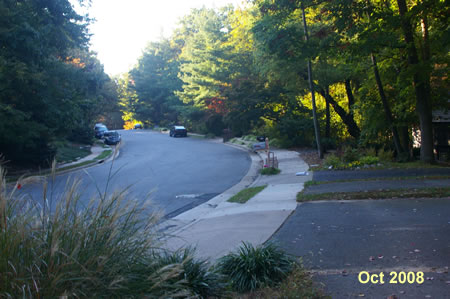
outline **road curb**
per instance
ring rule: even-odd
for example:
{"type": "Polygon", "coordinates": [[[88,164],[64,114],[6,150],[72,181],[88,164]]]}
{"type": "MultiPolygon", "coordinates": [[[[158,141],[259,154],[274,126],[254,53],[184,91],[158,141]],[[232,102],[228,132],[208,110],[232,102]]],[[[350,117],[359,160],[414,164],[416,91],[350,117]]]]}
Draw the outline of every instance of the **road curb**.
{"type": "Polygon", "coordinates": [[[198,217],[188,222],[184,222],[180,220],[184,214],[192,213],[193,210],[197,209],[201,209],[208,206],[213,206],[228,200],[230,198],[235,194],[244,189],[251,186],[261,175],[259,171],[261,164],[261,157],[255,153],[250,151],[246,148],[241,147],[227,143],[222,143],[225,145],[230,146],[248,153],[251,160],[251,164],[246,174],[239,182],[218,195],[212,198],[206,202],[174,217],[161,222],[159,230],[168,232],[164,234],[168,236],[173,236],[187,229],[204,218],[198,217]]]}
{"type": "MultiPolygon", "coordinates": [[[[55,175],[61,175],[79,170],[92,167],[99,164],[102,164],[111,160],[115,155],[116,159],[120,154],[120,150],[117,150],[117,155],[115,149],[110,148],[111,152],[108,156],[103,159],[95,161],[96,157],[92,159],[91,163],[79,166],[75,166],[72,168],[64,170],[58,170],[58,168],[55,169],[55,175]]],[[[13,184],[22,178],[22,179],[33,177],[47,177],[52,175],[52,171],[51,168],[49,168],[42,171],[44,173],[36,173],[26,174],[22,177],[22,176],[17,177],[10,181],[8,182],[7,180],[7,184],[13,184]]],[[[102,151],[103,152],[96,156],[98,157],[104,152],[102,151]]],[[[82,161],[80,164],[83,163],[82,161]]]]}

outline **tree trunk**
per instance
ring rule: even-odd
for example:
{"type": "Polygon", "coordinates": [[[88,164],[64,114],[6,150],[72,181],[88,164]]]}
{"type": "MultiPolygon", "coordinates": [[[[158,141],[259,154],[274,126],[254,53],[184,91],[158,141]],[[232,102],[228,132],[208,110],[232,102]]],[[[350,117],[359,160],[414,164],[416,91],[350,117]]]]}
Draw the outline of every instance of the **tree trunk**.
{"type": "MultiPolygon", "coordinates": [[[[330,137],[331,139],[331,121],[330,108],[330,104],[326,97],[325,99],[326,103],[326,120],[325,133],[325,137],[329,139],[330,137]]],[[[326,91],[326,93],[329,94],[329,89],[327,86],[326,91]]]]}
{"type": "Polygon", "coordinates": [[[360,130],[355,121],[352,115],[348,113],[335,101],[331,95],[326,93],[324,89],[320,88],[319,92],[333,107],[335,111],[340,117],[346,126],[348,131],[350,135],[356,139],[359,139],[360,134],[360,130]]]}
{"type": "MultiPolygon", "coordinates": [[[[312,77],[312,73],[311,60],[308,60],[307,66],[308,68],[308,78],[309,86],[311,91],[312,105],[313,118],[315,133],[317,147],[318,153],[320,159],[323,159],[323,153],[320,136],[320,129],[317,117],[316,109],[315,96],[314,86],[312,77]]],[[[308,41],[309,37],[308,38],[308,33],[305,14],[305,10],[302,1],[301,5],[303,21],[304,32],[305,36],[305,40],[308,41]]]]}
{"type": "MultiPolygon", "coordinates": [[[[412,30],[411,17],[407,13],[407,6],[405,0],[397,0],[400,15],[402,19],[402,28],[406,44],[409,64],[414,71],[413,76],[413,85],[415,90],[416,102],[416,111],[419,117],[421,134],[421,144],[420,157],[423,162],[430,163],[434,161],[433,148],[432,114],[430,78],[430,72],[425,68],[419,66],[419,59],[416,47],[414,41],[413,28],[412,30]]],[[[428,24],[422,23],[426,26],[428,24]]],[[[428,32],[425,29],[424,32],[428,32]]],[[[425,45],[426,50],[427,45],[425,45]]]]}
{"type": "Polygon", "coordinates": [[[346,81],[345,79],[345,86],[348,100],[348,104],[349,114],[353,115],[353,106],[355,102],[355,100],[352,91],[350,81],[348,78],[346,81]]]}
{"type": "Polygon", "coordinates": [[[397,129],[397,128],[394,124],[392,113],[388,102],[386,97],[379,73],[375,56],[371,54],[372,63],[374,71],[376,82],[376,83],[378,87],[380,98],[382,102],[385,113],[387,123],[391,130],[393,135],[394,143],[398,156],[404,152],[402,147],[397,129]]]}

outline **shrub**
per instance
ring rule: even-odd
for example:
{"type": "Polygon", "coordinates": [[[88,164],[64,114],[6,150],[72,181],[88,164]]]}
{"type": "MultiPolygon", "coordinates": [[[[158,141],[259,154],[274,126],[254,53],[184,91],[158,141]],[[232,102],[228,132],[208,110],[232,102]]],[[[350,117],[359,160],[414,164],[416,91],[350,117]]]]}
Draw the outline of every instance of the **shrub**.
{"type": "Polygon", "coordinates": [[[364,153],[365,156],[370,156],[375,157],[377,156],[376,151],[376,149],[372,147],[364,149],[363,153],[364,153]]]}
{"type": "Polygon", "coordinates": [[[195,260],[193,257],[196,251],[190,247],[170,253],[164,251],[155,255],[155,260],[159,262],[157,266],[161,268],[175,264],[182,265],[182,272],[176,277],[174,277],[174,283],[184,280],[186,285],[192,290],[193,294],[201,296],[201,298],[218,297],[224,292],[226,286],[223,275],[216,271],[211,271],[206,260],[195,260]]]}
{"type": "Polygon", "coordinates": [[[342,167],[343,165],[339,157],[333,154],[326,156],[324,163],[325,166],[332,166],[333,169],[337,169],[342,167]]]}
{"type": "Polygon", "coordinates": [[[287,254],[272,243],[269,243],[255,248],[250,244],[244,242],[236,252],[233,252],[223,257],[219,260],[218,269],[222,273],[227,277],[233,289],[239,292],[251,291],[266,286],[270,286],[280,283],[291,271],[294,264],[293,260],[287,254]]]}
{"type": "Polygon", "coordinates": [[[359,153],[357,149],[355,148],[349,147],[345,147],[343,150],[342,156],[342,160],[347,163],[353,162],[359,160],[359,153]]]}
{"type": "Polygon", "coordinates": [[[275,175],[280,173],[281,171],[280,169],[272,167],[266,167],[262,169],[261,168],[260,173],[263,175],[275,175]]]}
{"type": "Polygon", "coordinates": [[[274,147],[281,148],[282,146],[281,142],[278,140],[280,139],[274,138],[270,139],[269,140],[269,145],[270,147],[274,147]]]}
{"type": "Polygon", "coordinates": [[[384,150],[383,148],[378,151],[378,156],[379,160],[380,160],[384,162],[392,162],[394,157],[394,152],[391,150],[384,150]]]}
{"type": "Polygon", "coordinates": [[[377,164],[379,162],[379,158],[375,156],[365,156],[361,158],[360,159],[361,164],[366,165],[370,165],[377,164]]]}

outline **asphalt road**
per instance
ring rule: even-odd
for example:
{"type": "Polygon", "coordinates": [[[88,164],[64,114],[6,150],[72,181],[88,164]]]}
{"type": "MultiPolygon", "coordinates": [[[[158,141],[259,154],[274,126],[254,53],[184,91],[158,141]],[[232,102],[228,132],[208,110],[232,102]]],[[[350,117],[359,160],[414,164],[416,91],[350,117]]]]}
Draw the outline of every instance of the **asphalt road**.
{"type": "MultiPolygon", "coordinates": [[[[169,218],[204,202],[226,190],[240,181],[247,172],[250,166],[251,160],[246,152],[218,143],[194,137],[182,138],[171,138],[166,134],[143,130],[121,131],[122,137],[122,143],[119,154],[113,163],[109,161],[102,164],[58,176],[53,183],[50,179],[47,197],[54,207],[64,189],[68,180],[81,179],[81,186],[77,189],[82,191],[82,201],[85,205],[92,196],[105,191],[109,194],[116,190],[123,190],[129,187],[129,196],[142,200],[152,200],[151,210],[161,211],[164,217],[169,218]],[[107,184],[110,170],[113,175],[107,184]]],[[[42,184],[34,184],[23,187],[20,191],[24,196],[30,196],[38,202],[42,202],[42,184]]]]}
{"type": "Polygon", "coordinates": [[[407,199],[385,200],[338,201],[328,201],[299,204],[296,210],[273,237],[287,252],[303,258],[304,265],[315,273],[315,281],[325,283],[325,291],[334,298],[386,298],[393,294],[400,298],[449,298],[450,282],[449,268],[450,264],[450,198],[440,199],[407,199]],[[423,284],[413,283],[392,283],[390,272],[424,272],[424,280],[423,284]],[[361,283],[357,277],[363,270],[373,274],[385,273],[385,283],[361,283]]]}

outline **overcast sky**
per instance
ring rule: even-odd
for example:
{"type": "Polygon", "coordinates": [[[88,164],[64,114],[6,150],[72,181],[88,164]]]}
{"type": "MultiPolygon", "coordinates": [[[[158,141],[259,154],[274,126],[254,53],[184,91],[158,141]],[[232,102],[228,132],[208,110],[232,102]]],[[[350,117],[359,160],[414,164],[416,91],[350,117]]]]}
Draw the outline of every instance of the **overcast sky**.
{"type": "Polygon", "coordinates": [[[199,8],[203,6],[218,8],[230,3],[238,6],[243,0],[161,0],[157,1],[153,0],[92,0],[92,5],[88,10],[91,18],[95,18],[96,22],[90,26],[90,31],[93,35],[91,38],[91,50],[98,52],[98,57],[103,64],[107,73],[111,75],[127,72],[130,68],[134,66],[137,60],[141,55],[144,48],[149,41],[157,41],[162,35],[168,37],[176,26],[178,20],[183,16],[188,14],[191,8],[199,8]]]}

